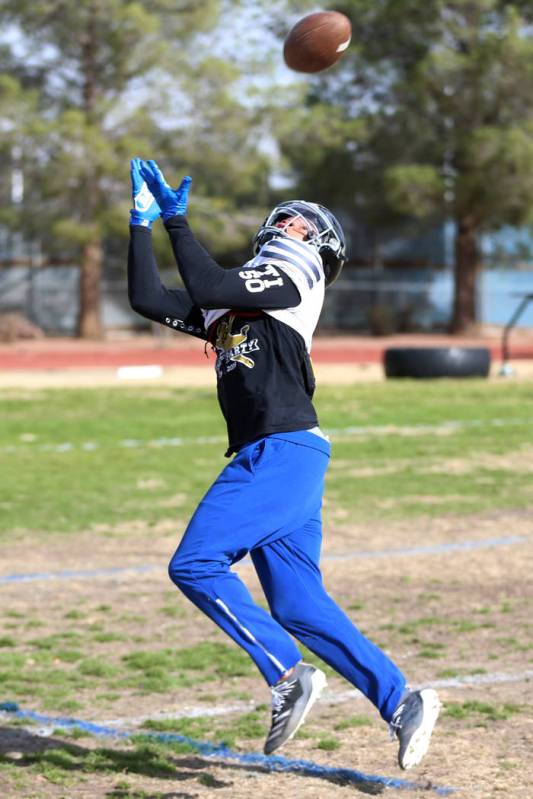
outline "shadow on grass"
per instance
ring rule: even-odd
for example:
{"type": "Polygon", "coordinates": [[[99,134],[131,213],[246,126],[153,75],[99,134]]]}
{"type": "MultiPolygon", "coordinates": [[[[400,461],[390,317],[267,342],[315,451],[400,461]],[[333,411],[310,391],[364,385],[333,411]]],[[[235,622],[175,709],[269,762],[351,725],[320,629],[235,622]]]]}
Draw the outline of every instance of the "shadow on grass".
{"type": "MultiPolygon", "coordinates": [[[[75,772],[90,773],[107,773],[122,777],[128,773],[165,780],[180,781],[194,781],[196,789],[198,783],[214,789],[232,786],[231,782],[215,779],[208,769],[211,765],[224,770],[230,776],[250,772],[262,774],[272,773],[267,766],[212,761],[193,755],[180,755],[173,746],[154,744],[137,744],[128,749],[103,747],[87,748],[73,742],[57,737],[43,737],[21,728],[0,727],[0,766],[5,763],[22,768],[29,767],[52,782],[62,782],[75,772]]],[[[338,785],[350,785],[361,793],[368,795],[379,795],[385,791],[385,785],[328,774],[319,774],[303,769],[291,772],[300,776],[306,776],[338,785]]],[[[189,794],[181,793],[150,794],[142,792],[133,793],[117,788],[106,795],[111,799],[132,799],[137,796],[141,799],[189,799],[189,794]]]]}

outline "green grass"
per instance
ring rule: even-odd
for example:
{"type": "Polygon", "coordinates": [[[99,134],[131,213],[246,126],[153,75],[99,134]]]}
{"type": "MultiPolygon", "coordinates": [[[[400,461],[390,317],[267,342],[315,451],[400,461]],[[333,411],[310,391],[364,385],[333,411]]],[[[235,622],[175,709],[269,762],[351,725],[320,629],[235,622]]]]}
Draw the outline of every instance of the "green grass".
{"type": "MultiPolygon", "coordinates": [[[[70,533],[100,525],[127,524],[129,520],[142,520],[149,527],[170,516],[179,528],[225,463],[223,443],[185,443],[199,436],[226,436],[213,391],[126,387],[119,389],[40,391],[21,398],[17,392],[4,391],[0,400],[0,470],[0,536],[7,540],[21,530],[70,533]],[[184,446],[160,448],[156,439],[183,437],[184,446]],[[70,451],[54,452],[49,449],[66,442],[74,445],[70,451]],[[122,445],[129,438],[148,444],[137,448],[122,445]],[[178,508],[169,501],[179,493],[185,498],[178,508]],[[97,442],[97,449],[84,449],[85,442],[97,442]]],[[[466,513],[533,506],[533,482],[512,456],[522,448],[533,448],[533,384],[444,381],[423,383],[404,381],[319,390],[315,401],[324,430],[355,428],[349,435],[333,435],[333,457],[327,480],[326,526],[329,515],[342,508],[356,519],[419,517],[454,512],[466,513]],[[462,424],[442,434],[420,426],[442,425],[453,420],[462,424]],[[462,469],[448,469],[447,458],[465,465],[462,469]],[[503,465],[492,456],[509,456],[503,465]]],[[[55,710],[75,710],[97,689],[100,697],[120,697],[126,692],[163,693],[219,679],[254,675],[256,670],[246,654],[232,645],[209,642],[186,648],[151,649],[153,641],[135,635],[127,655],[116,654],[113,643],[127,640],[121,621],[148,628],[151,620],[137,612],[102,603],[93,608],[63,607],[62,617],[78,629],[43,635],[38,629],[44,622],[7,609],[3,616],[22,628],[22,641],[16,626],[6,628],[0,636],[0,677],[5,695],[55,710]]],[[[435,672],[447,650],[435,640],[448,633],[468,639],[474,631],[492,626],[488,613],[511,614],[514,605],[504,597],[494,608],[480,608],[473,620],[437,616],[442,594],[426,591],[420,600],[436,602],[417,617],[396,626],[387,622],[380,628],[406,638],[420,660],[435,660],[435,672]]],[[[503,651],[529,652],[530,644],[518,632],[495,639],[497,655],[503,651]]],[[[160,617],[179,618],[183,612],[174,591],[167,591],[159,604],[160,617]]],[[[304,649],[304,657],[332,675],[333,671],[304,649]]],[[[350,611],[364,611],[364,601],[351,601],[350,611]]],[[[428,587],[440,589],[438,579],[428,587]]]]}
{"type": "MultiPolygon", "coordinates": [[[[145,776],[168,779],[176,776],[177,772],[172,760],[172,748],[167,746],[164,750],[161,746],[140,743],[127,750],[118,750],[103,748],[87,750],[66,742],[61,746],[35,753],[27,754],[17,761],[18,766],[29,767],[36,774],[40,774],[50,782],[60,785],[68,785],[73,777],[78,773],[103,773],[120,775],[130,773],[140,774],[145,776]]],[[[0,756],[0,765],[8,759],[0,756]]]]}
{"type": "Polygon", "coordinates": [[[64,636],[50,636],[27,644],[30,651],[28,655],[10,648],[0,649],[0,680],[3,697],[8,696],[22,702],[28,701],[50,710],[74,711],[85,707],[84,702],[93,705],[92,693],[97,686],[102,701],[109,702],[116,700],[127,691],[156,694],[224,678],[241,677],[255,674],[255,666],[245,652],[234,645],[216,642],[205,642],[183,649],[164,649],[145,651],[133,651],[122,657],[112,652],[104,654],[100,651],[87,658],[80,650],[64,648],[64,636]]]}
{"type": "MultiPolygon", "coordinates": [[[[225,464],[223,442],[159,448],[156,439],[181,437],[187,441],[200,436],[226,436],[213,391],[204,390],[124,388],[108,389],[44,391],[23,398],[6,390],[0,400],[0,467],[3,477],[0,487],[0,534],[7,536],[17,529],[72,532],[98,524],[114,524],[141,518],[148,526],[177,513],[169,504],[178,491],[185,498],[177,511],[185,520],[209,484],[225,464]],[[155,444],[137,449],[121,444],[127,438],[155,444]],[[71,443],[71,451],[55,452],[39,448],[71,443]],[[87,441],[99,444],[96,450],[83,449],[87,441]]],[[[374,430],[349,436],[333,436],[333,459],[327,482],[329,505],[355,511],[358,519],[474,512],[493,508],[526,507],[533,503],[533,486],[529,475],[516,468],[480,464],[482,455],[507,455],[533,443],[532,385],[477,381],[395,382],[339,388],[322,387],[315,400],[323,429],[390,427],[388,436],[374,430]],[[453,420],[465,425],[442,434],[415,428],[421,425],[439,425],[453,420]],[[460,458],[468,464],[465,473],[455,473],[442,462],[449,458],[460,458]],[[363,466],[376,472],[355,477],[349,471],[363,466]]]]}
{"type": "Polygon", "coordinates": [[[337,731],[341,731],[347,729],[363,726],[367,726],[372,724],[372,721],[367,715],[359,714],[347,718],[336,724],[333,728],[337,731]]]}
{"type": "MultiPolygon", "coordinates": [[[[225,464],[223,442],[161,449],[156,446],[129,448],[120,445],[124,439],[154,440],[173,437],[224,436],[224,427],[212,392],[171,389],[127,389],[42,392],[21,399],[7,390],[0,399],[0,470],[0,535],[6,541],[19,530],[73,532],[104,524],[111,525],[141,519],[148,527],[168,517],[184,522],[211,481],[225,464]],[[40,451],[39,446],[72,442],[73,450],[63,452],[40,451]],[[179,493],[186,498],[178,507],[168,502],[179,493]],[[98,441],[98,449],[83,450],[83,442],[98,441]],[[29,432],[37,438],[31,443],[20,438],[29,432]]],[[[360,521],[384,518],[410,517],[533,506],[533,481],[509,457],[505,467],[482,462],[486,456],[511,456],[523,447],[533,448],[533,385],[466,382],[413,383],[407,382],[320,389],[316,400],[323,428],[392,428],[388,436],[378,430],[333,437],[333,458],[328,477],[326,515],[343,508],[360,521]],[[465,425],[442,435],[416,426],[440,425],[452,419],[465,425]],[[447,468],[447,458],[466,464],[462,473],[447,468]],[[496,420],[512,420],[513,424],[490,424],[496,420]]],[[[224,698],[251,699],[238,687],[240,677],[257,676],[250,658],[234,645],[210,641],[179,649],[178,638],[161,639],[157,651],[149,634],[153,619],[137,612],[136,594],[131,595],[131,607],[99,603],[95,608],[59,607],[59,617],[77,629],[51,633],[38,630],[44,621],[7,608],[3,616],[17,624],[0,635],[0,680],[3,696],[46,711],[83,716],[87,706],[107,705],[129,694],[154,694],[154,706],[160,707],[158,695],[227,678],[224,698]],[[129,640],[121,622],[138,624],[149,637],[130,639],[129,649],[113,647],[114,642],[129,640]]],[[[122,779],[108,795],[123,799],[160,796],[129,787],[122,775],[132,774],[176,780],[176,754],[195,751],[185,742],[162,746],[142,735],[119,751],[103,748],[87,750],[73,742],[84,733],[76,730],[55,735],[66,740],[56,748],[25,755],[14,764],[0,756],[0,776],[38,775],[61,787],[60,795],[72,795],[68,786],[97,772],[122,779]]],[[[421,602],[435,603],[398,625],[388,622],[380,627],[410,647],[420,666],[442,678],[477,673],[469,669],[444,668],[439,659],[451,656],[451,645],[437,641],[445,634],[468,642],[475,631],[494,626],[491,614],[512,614],[519,600],[500,598],[493,608],[479,607],[473,620],[438,615],[446,595],[429,589],[419,596],[421,602]]],[[[243,741],[262,740],[268,727],[268,707],[233,718],[202,717],[145,723],[145,732],[164,731],[239,748],[243,741]]],[[[444,715],[466,726],[497,723],[527,710],[525,706],[468,701],[447,703],[444,715]]],[[[298,736],[314,739],[312,745],[327,752],[339,748],[344,731],[378,722],[368,716],[356,715],[330,723],[335,736],[306,727],[298,736]]],[[[531,645],[518,629],[506,624],[494,642],[496,660],[508,651],[530,652],[531,645]]],[[[160,621],[183,615],[174,590],[162,593],[157,606],[160,621]]],[[[304,648],[304,658],[333,675],[332,670],[304,648]]],[[[198,783],[215,788],[211,775],[199,772],[198,783]]],[[[405,591],[420,590],[409,575],[404,575],[405,591]]],[[[197,701],[220,702],[219,692],[200,696],[197,701]]],[[[365,610],[365,602],[356,600],[348,608],[354,612],[365,610]]],[[[434,579],[428,586],[444,592],[447,586],[434,579]]]]}
{"type": "Polygon", "coordinates": [[[161,744],[139,740],[120,750],[103,747],[87,749],[71,740],[82,736],[57,730],[54,736],[56,746],[39,751],[25,754],[14,762],[9,755],[0,755],[0,782],[4,774],[9,780],[8,786],[18,786],[20,796],[41,796],[41,792],[36,786],[40,783],[60,786],[57,795],[63,797],[77,795],[79,789],[85,794],[91,784],[92,775],[107,775],[113,779],[114,785],[105,795],[117,799],[164,799],[171,796],[189,796],[189,793],[175,793],[176,781],[186,778],[190,781],[210,788],[228,787],[232,783],[218,780],[206,770],[196,767],[185,774],[183,767],[176,759],[176,754],[190,753],[196,751],[186,744],[161,744]],[[161,791],[147,790],[133,787],[127,777],[146,777],[162,780],[161,791]]]}
{"type": "Polygon", "coordinates": [[[506,703],[500,706],[476,700],[470,700],[463,702],[446,702],[443,715],[452,718],[461,720],[470,719],[476,720],[483,719],[486,721],[497,721],[506,720],[512,716],[522,712],[526,707],[511,703],[506,703]]]}
{"type": "Polygon", "coordinates": [[[320,738],[316,745],[317,748],[326,751],[333,751],[341,747],[341,743],[338,739],[328,736],[320,738]]]}
{"type": "MultiPolygon", "coordinates": [[[[232,748],[238,748],[238,741],[244,740],[264,738],[267,727],[267,715],[263,708],[259,708],[253,711],[240,715],[230,720],[224,720],[211,716],[200,716],[192,718],[185,718],[158,720],[148,720],[143,725],[144,729],[154,732],[171,733],[198,740],[207,741],[217,744],[223,744],[232,748]]],[[[141,740],[150,740],[141,736],[141,740]]]]}

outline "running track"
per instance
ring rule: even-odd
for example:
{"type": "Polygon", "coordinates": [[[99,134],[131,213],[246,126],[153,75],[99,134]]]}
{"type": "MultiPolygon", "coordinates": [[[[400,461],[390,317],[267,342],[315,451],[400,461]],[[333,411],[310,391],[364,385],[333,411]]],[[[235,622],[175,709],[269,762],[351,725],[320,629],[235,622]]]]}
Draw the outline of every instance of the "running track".
{"type": "MultiPolygon", "coordinates": [[[[70,339],[50,339],[4,345],[0,345],[0,370],[57,370],[80,369],[115,369],[121,366],[146,365],[156,364],[163,367],[212,366],[214,357],[209,348],[205,354],[203,342],[190,339],[161,339],[161,347],[154,338],[142,337],[120,342],[89,342],[70,339]]],[[[316,364],[376,364],[381,362],[385,348],[399,346],[452,346],[487,347],[491,352],[493,360],[499,361],[501,355],[499,339],[460,339],[448,336],[404,335],[378,338],[362,336],[319,337],[315,339],[312,357],[316,364]]],[[[533,337],[528,336],[511,343],[511,355],[513,359],[533,359],[533,337]]]]}

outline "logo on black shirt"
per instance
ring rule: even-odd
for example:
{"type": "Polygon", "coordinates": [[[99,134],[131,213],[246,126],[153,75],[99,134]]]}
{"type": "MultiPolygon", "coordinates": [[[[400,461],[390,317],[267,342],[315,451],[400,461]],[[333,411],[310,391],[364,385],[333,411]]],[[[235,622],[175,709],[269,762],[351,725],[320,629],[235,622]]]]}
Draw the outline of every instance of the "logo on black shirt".
{"type": "Polygon", "coordinates": [[[234,313],[222,318],[217,328],[217,333],[215,343],[217,354],[216,369],[219,376],[235,369],[238,363],[250,369],[254,368],[255,362],[252,358],[248,357],[250,353],[259,350],[258,339],[248,339],[249,324],[243,325],[238,333],[233,333],[232,328],[235,318],[234,313]]]}

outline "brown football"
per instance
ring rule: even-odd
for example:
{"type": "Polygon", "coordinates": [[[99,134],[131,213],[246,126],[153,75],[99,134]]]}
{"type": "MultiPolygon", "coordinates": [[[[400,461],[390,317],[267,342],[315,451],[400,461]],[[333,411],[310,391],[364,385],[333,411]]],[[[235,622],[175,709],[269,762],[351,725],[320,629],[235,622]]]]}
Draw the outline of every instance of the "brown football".
{"type": "Polygon", "coordinates": [[[330,67],[339,60],[350,44],[351,36],[351,22],[344,14],[334,11],[312,13],[301,19],[289,32],[284,43],[284,58],[287,66],[296,71],[308,73],[315,73],[330,67]]]}

